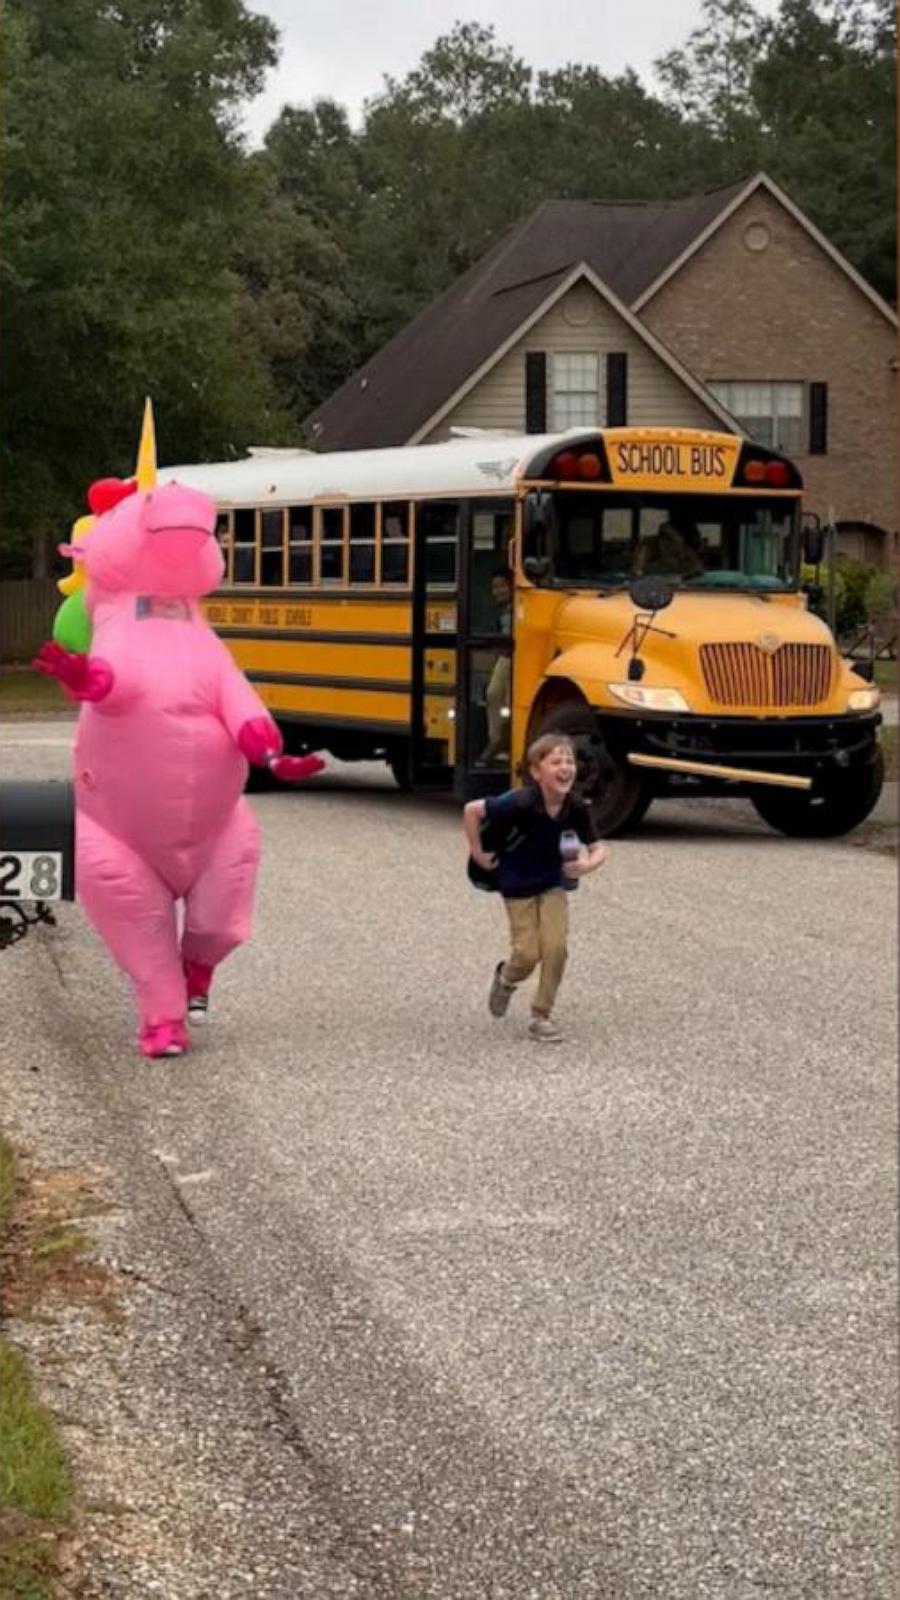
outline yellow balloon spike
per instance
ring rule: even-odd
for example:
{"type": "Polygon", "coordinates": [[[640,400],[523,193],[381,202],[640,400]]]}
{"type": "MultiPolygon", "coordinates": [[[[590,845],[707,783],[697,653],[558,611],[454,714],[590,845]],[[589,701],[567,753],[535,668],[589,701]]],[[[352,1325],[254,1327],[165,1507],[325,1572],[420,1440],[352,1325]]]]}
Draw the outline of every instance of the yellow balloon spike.
{"type": "Polygon", "coordinates": [[[135,473],[138,489],[145,490],[152,488],[156,483],[157,468],[155,430],[152,403],[149,397],[145,400],[145,405],[135,473]]]}
{"type": "MultiPolygon", "coordinates": [[[[85,585],[87,580],[83,565],[73,561],[73,569],[71,573],[57,582],[57,587],[62,594],[67,597],[81,589],[85,585]]],[[[69,543],[78,544],[84,541],[96,520],[95,515],[85,515],[77,520],[72,527],[69,543]]]]}

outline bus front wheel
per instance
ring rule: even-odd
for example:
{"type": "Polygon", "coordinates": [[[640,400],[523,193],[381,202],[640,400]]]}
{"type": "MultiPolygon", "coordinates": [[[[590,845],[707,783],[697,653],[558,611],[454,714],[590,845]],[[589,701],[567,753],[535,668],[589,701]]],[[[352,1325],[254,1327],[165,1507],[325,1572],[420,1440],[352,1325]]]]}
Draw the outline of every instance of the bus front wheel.
{"type": "Polygon", "coordinates": [[[872,764],[852,772],[838,771],[811,792],[759,788],[752,794],[752,801],[760,817],[776,830],[794,838],[820,838],[837,837],[848,833],[867,818],[879,799],[884,779],[884,763],[881,748],[877,746],[872,764]]]}
{"type": "Polygon", "coordinates": [[[564,706],[544,719],[540,732],[558,731],[571,739],[575,748],[578,767],[578,790],[589,805],[593,823],[599,837],[611,837],[622,834],[638,825],[652,802],[653,795],[645,775],[627,761],[626,756],[611,750],[598,729],[593,714],[588,707],[564,706]]]}

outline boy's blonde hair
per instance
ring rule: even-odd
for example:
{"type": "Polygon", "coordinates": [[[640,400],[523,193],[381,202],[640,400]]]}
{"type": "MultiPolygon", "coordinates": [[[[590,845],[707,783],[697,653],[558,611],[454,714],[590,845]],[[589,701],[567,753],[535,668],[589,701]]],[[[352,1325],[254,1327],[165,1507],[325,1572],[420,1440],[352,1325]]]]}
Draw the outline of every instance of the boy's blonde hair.
{"type": "Polygon", "coordinates": [[[528,777],[533,769],[554,749],[561,745],[566,745],[574,761],[576,759],[573,741],[566,733],[549,731],[542,734],[529,745],[524,758],[519,767],[519,775],[524,778],[528,777]]]}

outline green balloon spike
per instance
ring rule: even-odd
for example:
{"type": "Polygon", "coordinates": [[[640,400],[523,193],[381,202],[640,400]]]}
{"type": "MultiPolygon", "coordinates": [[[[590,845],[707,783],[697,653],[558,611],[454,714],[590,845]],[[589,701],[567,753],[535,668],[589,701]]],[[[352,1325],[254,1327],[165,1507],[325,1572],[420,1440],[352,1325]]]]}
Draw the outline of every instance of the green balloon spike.
{"type": "Polygon", "coordinates": [[[59,608],[54,619],[52,634],[54,641],[70,652],[86,655],[89,653],[92,640],[92,624],[85,604],[85,589],[83,588],[65,599],[59,608]]]}

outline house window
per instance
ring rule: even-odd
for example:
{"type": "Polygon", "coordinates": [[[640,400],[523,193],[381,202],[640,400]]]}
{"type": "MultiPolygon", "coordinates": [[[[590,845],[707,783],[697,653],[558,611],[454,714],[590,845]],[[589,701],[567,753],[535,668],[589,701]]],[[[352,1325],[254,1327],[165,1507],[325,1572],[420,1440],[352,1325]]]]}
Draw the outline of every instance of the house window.
{"type": "Polygon", "coordinates": [[[599,420],[599,359],[597,353],[555,353],[552,362],[552,428],[556,431],[579,426],[597,427],[599,420]]]}
{"type": "Polygon", "coordinates": [[[803,420],[804,408],[804,384],[790,382],[711,381],[706,385],[719,401],[727,408],[755,442],[779,450],[790,456],[801,454],[804,450],[803,420]]]}

